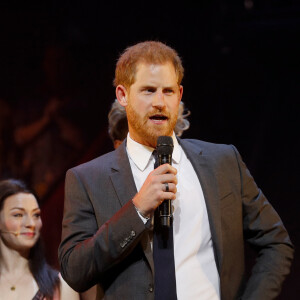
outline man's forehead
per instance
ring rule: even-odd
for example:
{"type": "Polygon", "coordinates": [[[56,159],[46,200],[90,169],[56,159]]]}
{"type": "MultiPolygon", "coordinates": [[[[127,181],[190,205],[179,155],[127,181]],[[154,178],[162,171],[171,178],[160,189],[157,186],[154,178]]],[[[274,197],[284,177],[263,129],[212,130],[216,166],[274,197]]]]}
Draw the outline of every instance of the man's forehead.
{"type": "Polygon", "coordinates": [[[152,71],[158,68],[163,66],[167,66],[174,71],[175,74],[175,68],[172,62],[171,61],[167,61],[163,63],[150,63],[143,61],[140,62],[138,62],[136,66],[136,73],[142,69],[147,69],[152,71]]]}
{"type": "Polygon", "coordinates": [[[163,80],[164,81],[169,81],[169,84],[173,85],[173,84],[177,83],[177,75],[174,67],[172,63],[171,62],[167,62],[162,64],[144,63],[140,63],[137,67],[137,70],[136,70],[134,83],[138,81],[141,83],[141,81],[150,81],[154,80],[156,83],[157,79],[159,81],[163,80]]]}

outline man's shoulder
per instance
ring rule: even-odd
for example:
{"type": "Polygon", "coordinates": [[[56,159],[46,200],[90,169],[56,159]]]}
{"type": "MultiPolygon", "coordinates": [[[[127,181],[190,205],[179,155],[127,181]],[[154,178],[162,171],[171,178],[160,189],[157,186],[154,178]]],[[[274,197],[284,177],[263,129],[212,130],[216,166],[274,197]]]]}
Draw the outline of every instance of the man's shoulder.
{"type": "Polygon", "coordinates": [[[240,156],[237,150],[233,145],[229,144],[220,144],[208,142],[200,140],[192,139],[184,139],[179,141],[183,149],[189,158],[194,158],[194,159],[202,157],[206,157],[207,161],[213,166],[219,167],[222,166],[231,166],[229,167],[237,166],[237,162],[240,156]]]}
{"type": "Polygon", "coordinates": [[[88,172],[89,173],[98,172],[102,172],[106,169],[110,167],[112,163],[116,160],[116,150],[109,152],[93,159],[89,161],[83,163],[69,169],[76,173],[84,173],[88,172]]]}
{"type": "Polygon", "coordinates": [[[204,154],[221,153],[228,152],[228,151],[232,152],[235,148],[233,145],[227,144],[214,143],[197,139],[180,139],[179,142],[184,148],[189,149],[193,149],[204,152],[202,153],[204,154]]]}

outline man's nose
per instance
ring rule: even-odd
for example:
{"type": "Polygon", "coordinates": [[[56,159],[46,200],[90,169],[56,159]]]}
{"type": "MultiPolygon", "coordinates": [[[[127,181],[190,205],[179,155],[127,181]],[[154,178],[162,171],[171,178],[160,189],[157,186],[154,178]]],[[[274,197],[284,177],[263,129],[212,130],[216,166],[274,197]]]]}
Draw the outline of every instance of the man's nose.
{"type": "Polygon", "coordinates": [[[162,91],[157,91],[154,96],[153,98],[152,105],[154,107],[156,107],[162,109],[165,105],[165,99],[164,95],[162,91]]]}

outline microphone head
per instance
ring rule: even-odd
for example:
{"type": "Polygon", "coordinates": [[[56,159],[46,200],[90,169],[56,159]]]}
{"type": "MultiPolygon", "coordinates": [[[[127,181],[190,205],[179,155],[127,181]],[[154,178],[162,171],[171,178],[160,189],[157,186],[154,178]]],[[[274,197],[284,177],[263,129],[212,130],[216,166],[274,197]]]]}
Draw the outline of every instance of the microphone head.
{"type": "Polygon", "coordinates": [[[173,141],[172,137],[168,136],[159,136],[157,139],[157,146],[156,148],[158,155],[164,154],[162,155],[172,155],[173,149],[173,141]]]}

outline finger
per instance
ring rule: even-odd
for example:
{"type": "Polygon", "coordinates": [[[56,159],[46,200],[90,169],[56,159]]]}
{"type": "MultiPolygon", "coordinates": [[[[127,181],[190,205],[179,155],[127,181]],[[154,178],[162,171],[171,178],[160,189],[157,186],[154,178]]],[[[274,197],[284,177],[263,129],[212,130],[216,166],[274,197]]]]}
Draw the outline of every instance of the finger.
{"type": "Polygon", "coordinates": [[[162,174],[164,175],[157,176],[157,180],[161,183],[166,183],[166,182],[170,183],[174,183],[176,186],[177,182],[177,177],[173,174],[162,174]]]}
{"type": "Polygon", "coordinates": [[[156,199],[157,205],[160,205],[163,201],[167,199],[170,200],[175,200],[176,198],[177,188],[175,184],[173,183],[168,183],[168,185],[169,191],[166,191],[166,183],[162,183],[156,193],[156,199]]]}
{"type": "Polygon", "coordinates": [[[161,174],[170,173],[176,175],[177,173],[177,169],[172,166],[168,164],[163,164],[165,165],[162,165],[158,167],[153,171],[152,172],[157,175],[161,174]]]}
{"type": "Polygon", "coordinates": [[[163,198],[160,199],[160,203],[161,203],[165,200],[175,200],[176,198],[176,193],[170,192],[164,192],[163,194],[162,192],[163,198]]]}
{"type": "MultiPolygon", "coordinates": [[[[162,188],[163,192],[167,193],[170,192],[174,194],[178,193],[177,192],[177,189],[176,184],[168,182],[169,183],[164,183],[162,184],[162,188]]],[[[163,195],[164,197],[166,196],[164,195],[163,195]]]]}
{"type": "Polygon", "coordinates": [[[166,182],[164,183],[165,187],[165,192],[169,192],[169,186],[168,182],[166,182]]]}

